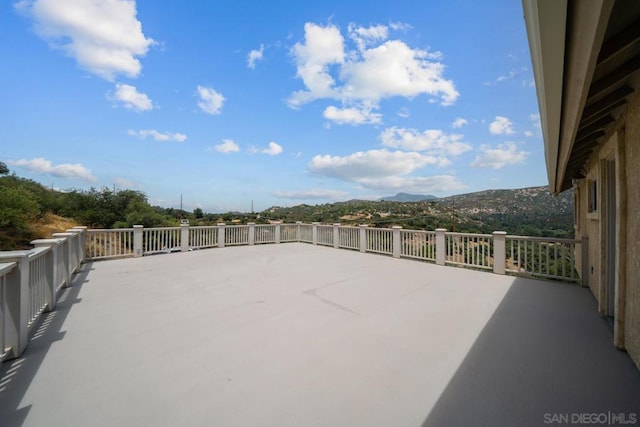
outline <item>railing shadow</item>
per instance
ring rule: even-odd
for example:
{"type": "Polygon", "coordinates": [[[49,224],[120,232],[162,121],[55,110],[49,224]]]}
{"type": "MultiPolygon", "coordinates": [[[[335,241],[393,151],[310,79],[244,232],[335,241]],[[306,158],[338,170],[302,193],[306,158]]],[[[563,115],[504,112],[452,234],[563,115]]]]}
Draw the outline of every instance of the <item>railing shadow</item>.
{"type": "Polygon", "coordinates": [[[563,425],[590,423],[595,419],[598,425],[622,425],[620,416],[626,417],[627,423],[640,416],[640,373],[627,353],[616,349],[613,345],[612,332],[606,320],[598,314],[595,299],[589,289],[516,277],[512,286],[477,339],[424,422],[422,427],[441,426],[536,426],[548,424],[563,425]],[[604,416],[610,417],[604,424],[604,416]]]}
{"type": "MultiPolygon", "coordinates": [[[[72,279],[69,287],[60,289],[57,295],[57,302],[55,310],[42,315],[29,338],[29,344],[21,357],[0,364],[0,426],[5,427],[22,426],[30,410],[31,405],[20,407],[22,401],[29,387],[36,375],[52,344],[63,339],[65,335],[62,327],[73,305],[82,301],[77,298],[83,286],[88,280],[88,274],[93,268],[93,263],[89,262],[82,265],[80,270],[72,279]]],[[[56,387],[52,385],[51,393],[56,393],[56,387]]]]}

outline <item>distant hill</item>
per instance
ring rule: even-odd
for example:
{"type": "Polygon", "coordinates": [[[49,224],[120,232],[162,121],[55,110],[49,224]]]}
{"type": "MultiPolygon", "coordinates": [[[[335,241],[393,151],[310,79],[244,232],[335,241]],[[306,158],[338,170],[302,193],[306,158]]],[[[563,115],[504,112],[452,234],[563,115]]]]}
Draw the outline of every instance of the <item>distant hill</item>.
{"type": "Polygon", "coordinates": [[[389,196],[378,199],[381,201],[404,202],[417,202],[421,201],[437,199],[437,197],[432,195],[420,195],[404,193],[400,192],[393,196],[389,196]]]}
{"type": "Polygon", "coordinates": [[[397,201],[389,199],[401,198],[407,194],[400,193],[392,198],[386,198],[376,201],[354,200],[329,204],[313,205],[301,205],[290,207],[272,207],[261,213],[264,218],[283,220],[287,223],[296,221],[350,224],[367,224],[378,227],[389,227],[396,224],[411,229],[427,229],[444,228],[461,232],[480,233],[490,233],[494,231],[505,231],[510,234],[533,236],[558,237],[574,237],[573,218],[573,191],[569,190],[557,196],[552,195],[546,185],[512,190],[489,190],[440,198],[429,196],[417,196],[430,198],[417,201],[397,201]]]}

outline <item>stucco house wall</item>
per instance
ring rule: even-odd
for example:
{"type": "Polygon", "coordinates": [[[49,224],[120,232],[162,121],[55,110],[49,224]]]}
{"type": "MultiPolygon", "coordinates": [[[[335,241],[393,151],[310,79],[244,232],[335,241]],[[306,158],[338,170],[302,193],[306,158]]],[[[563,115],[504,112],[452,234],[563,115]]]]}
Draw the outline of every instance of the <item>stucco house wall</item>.
{"type": "Polygon", "coordinates": [[[575,182],[574,189],[576,196],[576,237],[589,236],[589,259],[588,278],[589,286],[598,302],[598,309],[603,315],[607,314],[606,302],[606,210],[607,186],[606,159],[616,158],[616,278],[617,282],[615,307],[614,342],[617,347],[626,349],[636,364],[640,369],[640,245],[637,240],[640,236],[640,91],[636,91],[628,105],[626,111],[609,130],[605,142],[598,147],[585,167],[586,178],[575,182]],[[597,181],[597,210],[589,213],[590,181],[597,181]]]}

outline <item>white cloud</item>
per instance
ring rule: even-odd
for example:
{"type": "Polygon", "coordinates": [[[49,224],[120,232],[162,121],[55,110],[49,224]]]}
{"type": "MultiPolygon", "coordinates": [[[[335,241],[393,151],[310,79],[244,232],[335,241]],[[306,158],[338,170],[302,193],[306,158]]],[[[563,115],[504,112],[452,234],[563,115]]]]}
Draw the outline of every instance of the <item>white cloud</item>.
{"type": "Polygon", "coordinates": [[[452,126],[454,128],[460,128],[468,124],[468,122],[466,119],[462,118],[456,118],[453,123],[452,126]]]}
{"type": "Polygon", "coordinates": [[[505,142],[504,144],[500,144],[495,149],[485,145],[480,148],[481,153],[477,156],[471,164],[472,167],[499,169],[505,166],[512,164],[520,163],[524,162],[529,153],[518,149],[515,143],[511,142],[505,142]]]}
{"type": "Polygon", "coordinates": [[[42,158],[35,158],[30,160],[22,159],[15,161],[9,161],[8,163],[12,165],[21,167],[25,169],[33,172],[51,175],[58,177],[72,179],[77,179],[89,182],[96,182],[97,178],[91,173],[91,171],[80,164],[71,164],[67,163],[63,164],[55,165],[49,160],[42,158]]]}
{"type": "Polygon", "coordinates": [[[447,134],[439,130],[427,130],[420,132],[415,129],[411,129],[392,127],[386,129],[380,134],[380,138],[384,146],[406,150],[426,152],[426,153],[437,156],[456,156],[468,151],[472,148],[469,144],[462,142],[463,136],[458,134],[447,134]]]}
{"type": "Polygon", "coordinates": [[[280,145],[275,142],[269,142],[268,146],[269,147],[264,149],[260,150],[261,153],[273,156],[275,156],[281,153],[282,153],[283,149],[281,145],[280,145]]]}
{"type": "Polygon", "coordinates": [[[414,152],[391,151],[383,149],[381,150],[371,150],[364,152],[358,152],[345,156],[318,155],[314,156],[308,165],[309,171],[315,174],[355,182],[360,182],[365,179],[388,177],[396,175],[406,175],[429,164],[438,164],[438,158],[414,152]]]}
{"type": "Polygon", "coordinates": [[[213,149],[218,152],[224,153],[239,152],[240,148],[233,140],[229,139],[225,139],[222,143],[214,146],[213,149]]]}
{"type": "Polygon", "coordinates": [[[342,191],[336,190],[314,189],[309,190],[291,191],[276,191],[272,193],[275,197],[288,199],[301,200],[341,200],[348,196],[349,193],[342,191]]]}
{"type": "Polygon", "coordinates": [[[141,139],[145,139],[148,137],[152,137],[156,141],[169,141],[184,142],[187,138],[186,134],[176,133],[162,133],[155,130],[152,129],[148,130],[138,130],[140,131],[132,130],[128,130],[127,134],[131,136],[135,136],[141,139]]]}
{"type": "Polygon", "coordinates": [[[339,124],[349,124],[353,125],[370,124],[376,124],[381,123],[381,114],[373,113],[370,108],[343,108],[341,109],[334,106],[329,106],[324,111],[323,116],[327,119],[339,124]]]}
{"type": "Polygon", "coordinates": [[[529,120],[532,127],[532,130],[526,130],[522,133],[527,137],[532,137],[537,135],[541,135],[541,128],[540,115],[536,113],[534,113],[529,115],[529,120]]]}
{"type": "Polygon", "coordinates": [[[116,101],[122,103],[125,108],[138,112],[147,111],[153,109],[153,105],[151,99],[145,94],[137,91],[136,87],[130,85],[117,83],[115,89],[115,93],[111,93],[107,95],[107,98],[112,101],[116,101]]]}
{"type": "Polygon", "coordinates": [[[388,31],[386,26],[357,27],[351,23],[348,34],[355,40],[356,49],[347,50],[345,40],[337,27],[332,24],[324,27],[308,22],[305,26],[305,43],[296,43],[291,52],[297,65],[297,75],[303,83],[306,89],[292,93],[288,100],[289,106],[296,108],[318,99],[331,99],[341,101],[346,109],[358,105],[367,106],[370,110],[379,108],[379,101],[385,98],[399,96],[410,98],[423,94],[439,100],[442,105],[449,105],[455,102],[459,95],[452,81],[444,78],[444,65],[437,61],[442,56],[439,52],[417,49],[412,49],[400,40],[386,40],[388,31]]]}
{"type": "Polygon", "coordinates": [[[301,78],[308,91],[294,92],[288,101],[290,106],[296,107],[319,98],[335,98],[337,94],[333,88],[335,81],[330,75],[328,67],[333,64],[343,63],[345,57],[344,46],[344,40],[338,28],[332,25],[322,27],[313,23],[305,23],[305,44],[296,43],[292,50],[297,68],[297,77],[301,78]]]}
{"type": "Polygon", "coordinates": [[[391,22],[389,25],[390,28],[395,31],[407,31],[412,29],[413,27],[409,24],[401,22],[391,22]]]}
{"type": "Polygon", "coordinates": [[[262,43],[259,50],[251,50],[247,56],[247,66],[252,69],[256,68],[255,67],[256,62],[263,59],[264,47],[262,43]]]}
{"type": "Polygon", "coordinates": [[[435,176],[403,177],[398,176],[383,178],[373,178],[360,180],[359,183],[364,187],[373,190],[383,192],[404,192],[420,194],[444,192],[449,191],[458,191],[467,187],[462,183],[453,175],[437,175],[435,176]]]}
{"type": "Polygon", "coordinates": [[[529,70],[525,67],[523,67],[519,69],[511,69],[507,74],[503,74],[499,76],[493,81],[484,82],[483,85],[488,86],[492,86],[505,81],[513,79],[518,76],[527,71],[529,70]]]}
{"type": "Polygon", "coordinates": [[[406,118],[410,116],[410,114],[409,110],[405,107],[404,107],[400,109],[397,114],[399,117],[406,118]]]}
{"type": "Polygon", "coordinates": [[[489,128],[490,133],[496,135],[500,135],[504,134],[509,135],[515,133],[512,122],[507,118],[502,116],[496,116],[494,121],[490,123],[489,128]]]}
{"type": "Polygon", "coordinates": [[[117,74],[129,77],[137,77],[141,70],[141,64],[138,58],[146,54],[150,46],[154,44],[154,40],[145,36],[142,31],[142,24],[137,18],[136,1],[116,0],[24,0],[17,2],[15,8],[33,19],[36,33],[54,48],[62,50],[69,56],[73,57],[81,67],[111,82],[117,74]]]}
{"type": "Polygon", "coordinates": [[[357,26],[351,22],[348,26],[348,32],[350,37],[356,44],[359,51],[364,51],[366,47],[374,44],[377,42],[386,40],[388,37],[388,28],[383,25],[369,26],[368,28],[357,26]]]}
{"type": "Polygon", "coordinates": [[[540,114],[536,113],[529,115],[529,119],[532,124],[533,127],[539,131],[541,130],[541,127],[540,114]]]}
{"type": "Polygon", "coordinates": [[[197,89],[199,100],[198,105],[203,112],[214,115],[220,114],[225,98],[223,95],[212,88],[203,86],[198,86],[197,89]]]}
{"type": "Polygon", "coordinates": [[[344,98],[366,99],[375,101],[385,98],[396,96],[411,98],[421,94],[425,94],[435,97],[439,97],[442,105],[450,105],[454,103],[459,95],[452,81],[444,79],[444,65],[438,62],[432,61],[431,53],[425,50],[412,49],[403,42],[398,40],[390,40],[379,46],[364,51],[360,59],[345,63],[340,70],[345,82],[342,92],[344,98]]]}

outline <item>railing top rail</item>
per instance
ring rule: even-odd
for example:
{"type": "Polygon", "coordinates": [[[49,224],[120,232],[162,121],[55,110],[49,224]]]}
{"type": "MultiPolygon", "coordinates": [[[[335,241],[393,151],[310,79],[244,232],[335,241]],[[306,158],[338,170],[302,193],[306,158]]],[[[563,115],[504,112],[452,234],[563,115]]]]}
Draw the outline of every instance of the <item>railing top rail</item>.
{"type": "Polygon", "coordinates": [[[582,241],[579,239],[562,238],[542,237],[527,236],[511,235],[507,235],[506,238],[508,240],[512,240],[535,241],[551,243],[579,243],[582,241]]]}
{"type": "Polygon", "coordinates": [[[24,258],[28,257],[31,251],[32,250],[15,250],[11,251],[0,251],[0,263],[4,260],[12,260],[20,258],[24,258]]]}
{"type": "Polygon", "coordinates": [[[51,250],[51,247],[37,247],[30,250],[28,256],[29,259],[34,259],[39,257],[45,254],[51,250]]]}
{"type": "Polygon", "coordinates": [[[494,236],[491,234],[485,234],[471,233],[451,232],[445,232],[444,234],[448,236],[472,237],[475,237],[490,238],[494,236]]]}
{"type": "Polygon", "coordinates": [[[181,228],[180,226],[177,226],[173,227],[161,227],[145,228],[142,230],[147,231],[154,231],[159,230],[157,231],[176,230],[180,230],[181,228]]]}
{"type": "Polygon", "coordinates": [[[433,230],[427,230],[409,229],[404,229],[400,229],[401,234],[402,233],[421,233],[434,234],[435,236],[436,232],[433,230]]]}
{"type": "Polygon", "coordinates": [[[117,232],[134,231],[134,228],[117,228],[107,229],[101,228],[103,229],[88,229],[85,231],[90,232],[117,232]]]}
{"type": "Polygon", "coordinates": [[[7,263],[0,263],[0,276],[3,276],[9,273],[12,269],[16,267],[17,263],[15,262],[9,262],[7,263]]]}

